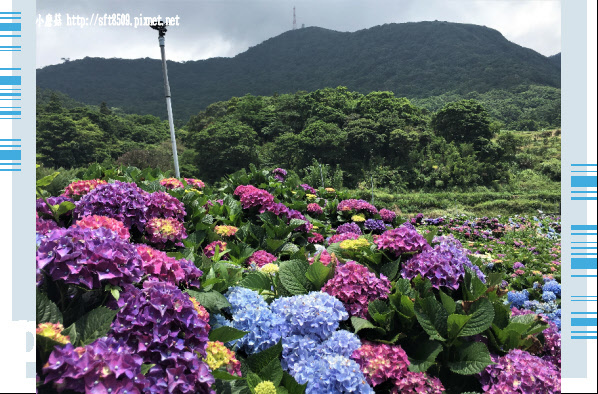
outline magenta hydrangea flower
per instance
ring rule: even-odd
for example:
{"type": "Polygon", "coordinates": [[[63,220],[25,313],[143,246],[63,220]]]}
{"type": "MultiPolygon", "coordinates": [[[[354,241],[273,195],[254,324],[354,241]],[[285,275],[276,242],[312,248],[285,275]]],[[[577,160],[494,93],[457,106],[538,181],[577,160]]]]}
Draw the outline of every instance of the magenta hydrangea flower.
{"type": "Polygon", "coordinates": [[[492,356],[492,361],[497,364],[487,366],[485,370],[477,376],[485,393],[493,394],[506,393],[561,393],[561,384],[560,371],[551,363],[529,353],[518,349],[512,349],[503,357],[492,356]]]}
{"type": "Polygon", "coordinates": [[[408,357],[404,350],[399,346],[363,341],[362,346],[353,352],[351,358],[355,360],[360,367],[369,384],[376,386],[390,379],[401,379],[408,371],[409,362],[408,357]]]}
{"type": "Polygon", "coordinates": [[[312,237],[308,237],[308,242],[313,244],[316,243],[323,243],[325,239],[324,238],[321,234],[317,233],[312,233],[312,237]]]}
{"type": "Polygon", "coordinates": [[[308,258],[308,263],[309,261],[310,265],[314,263],[315,262],[315,258],[319,256],[319,260],[323,265],[328,266],[332,261],[332,255],[330,255],[328,251],[324,249],[324,250],[318,253],[317,253],[313,256],[308,258]]]}
{"type": "Polygon", "coordinates": [[[106,181],[98,179],[91,180],[81,180],[70,183],[65,189],[63,196],[81,196],[86,194],[90,191],[96,188],[98,185],[107,183],[106,181]]]}
{"type": "Polygon", "coordinates": [[[73,226],[66,229],[55,229],[42,239],[36,254],[37,268],[45,273],[55,281],[84,286],[90,289],[100,288],[106,283],[117,285],[128,283],[138,282],[143,274],[141,268],[142,264],[141,259],[134,246],[121,238],[114,232],[106,228],[90,229],[73,226]]]}
{"type": "Polygon", "coordinates": [[[275,179],[280,182],[284,182],[286,178],[287,174],[287,171],[281,168],[277,168],[271,171],[275,179]]]}
{"type": "Polygon", "coordinates": [[[424,237],[422,236],[415,230],[403,226],[401,227],[385,231],[374,241],[378,247],[380,249],[391,252],[397,257],[404,253],[410,253],[419,252],[430,247],[424,237]]]}
{"type": "Polygon", "coordinates": [[[295,231],[310,232],[313,228],[313,226],[302,213],[296,210],[290,209],[287,213],[287,217],[289,222],[293,219],[297,219],[305,221],[306,223],[296,228],[295,231]]]}
{"type": "Polygon", "coordinates": [[[391,223],[395,220],[396,216],[396,213],[390,210],[384,208],[379,211],[379,212],[381,219],[386,223],[391,223]]]}
{"type": "Polygon", "coordinates": [[[465,274],[465,266],[474,271],[481,280],[485,283],[485,277],[478,267],[473,265],[470,261],[467,256],[466,250],[457,246],[457,244],[452,242],[450,238],[445,238],[441,243],[436,245],[433,249],[429,248],[407,260],[403,265],[401,269],[401,273],[402,277],[410,280],[419,275],[430,280],[433,287],[438,289],[442,286],[458,289],[461,281],[465,274]]]}
{"type": "Polygon", "coordinates": [[[260,268],[267,264],[275,262],[277,259],[277,257],[263,250],[256,251],[248,258],[247,263],[249,265],[254,265],[260,268]]]}
{"type": "Polygon", "coordinates": [[[333,278],[328,281],[321,290],[339,299],[344,305],[348,313],[352,316],[356,316],[367,319],[369,302],[378,299],[387,299],[391,286],[387,278],[382,274],[379,278],[365,267],[353,261],[350,261],[337,267],[333,278]]]}
{"type": "Polygon", "coordinates": [[[149,384],[148,392],[203,393],[210,393],[210,387],[215,381],[206,363],[202,360],[206,358],[206,350],[210,327],[198,314],[191,299],[174,285],[169,283],[145,281],[142,290],[130,285],[125,286],[117,303],[119,310],[108,334],[118,339],[123,339],[128,346],[143,359],[143,363],[155,364],[146,374],[149,384]]]}
{"type": "Polygon", "coordinates": [[[445,389],[440,380],[436,377],[430,376],[426,373],[406,372],[402,378],[395,381],[395,386],[391,389],[390,394],[413,393],[440,394],[444,393],[445,389]]]}
{"type": "Polygon", "coordinates": [[[174,190],[172,189],[183,188],[184,186],[183,184],[179,179],[175,178],[165,178],[161,180],[160,181],[160,185],[164,186],[167,189],[174,190]]]}
{"type": "Polygon", "coordinates": [[[307,212],[314,215],[319,215],[323,213],[323,209],[319,204],[315,203],[311,203],[307,205],[307,212]]]}
{"type": "Polygon", "coordinates": [[[53,220],[49,219],[45,219],[39,218],[36,211],[36,233],[40,235],[44,235],[53,230],[59,227],[57,223],[53,220]]]}
{"type": "Polygon", "coordinates": [[[80,218],[93,215],[106,216],[121,221],[130,229],[135,227],[142,233],[147,219],[146,217],[147,205],[149,198],[149,194],[141,189],[134,183],[127,183],[116,181],[112,183],[100,185],[85,195],[77,202],[74,211],[75,218],[80,218]]]}
{"type": "Polygon", "coordinates": [[[255,207],[259,208],[260,213],[265,212],[269,206],[271,206],[274,202],[274,196],[267,191],[257,188],[252,185],[241,185],[236,188],[234,192],[234,196],[239,196],[243,209],[249,209],[255,207]]]}
{"type": "Polygon", "coordinates": [[[205,183],[202,181],[198,179],[190,178],[184,178],[184,179],[188,185],[192,187],[197,189],[201,189],[205,187],[205,183]]]}
{"type": "Polygon", "coordinates": [[[515,262],[513,265],[513,269],[516,270],[526,267],[520,262],[515,262]]]}
{"type": "Polygon", "coordinates": [[[42,372],[45,377],[45,384],[51,383],[60,392],[66,390],[89,393],[103,393],[118,392],[141,393],[148,382],[141,372],[143,359],[122,340],[117,340],[111,337],[101,337],[85,347],[75,347],[69,343],[62,347],[56,346],[50,355],[48,361],[43,367],[42,372]]]}
{"type": "Polygon", "coordinates": [[[183,203],[176,198],[162,191],[157,191],[149,195],[149,199],[147,203],[147,207],[146,216],[148,220],[152,218],[174,218],[179,221],[183,222],[186,214],[183,203]]]}
{"type": "Polygon", "coordinates": [[[349,200],[344,200],[339,203],[337,207],[337,211],[352,211],[354,210],[358,212],[367,212],[371,214],[377,214],[378,210],[371,204],[364,200],[348,199],[349,200]]]}
{"type": "Polygon", "coordinates": [[[336,234],[353,233],[360,235],[362,234],[361,228],[355,223],[351,222],[349,223],[345,223],[337,227],[336,232],[336,234]]]}
{"type": "Polygon", "coordinates": [[[130,234],[128,228],[121,222],[115,219],[104,216],[93,215],[84,217],[76,222],[79,227],[84,228],[96,229],[101,227],[109,229],[113,231],[118,234],[118,236],[124,240],[128,240],[130,238],[130,234]]]}
{"type": "MultiPolygon", "coordinates": [[[[52,213],[50,209],[42,197],[36,200],[36,212],[43,218],[53,218],[52,213]]],[[[63,201],[75,202],[72,198],[65,196],[60,196],[56,197],[46,197],[47,202],[51,205],[60,205],[63,201]]],[[[69,218],[71,214],[70,212],[64,216],[69,218]]]]}
{"type": "Polygon", "coordinates": [[[543,331],[544,339],[545,339],[543,351],[542,358],[547,361],[554,365],[556,368],[561,369],[561,334],[558,327],[556,323],[550,322],[548,328],[543,331]]]}
{"type": "MultiPolygon", "coordinates": [[[[217,245],[219,248],[219,253],[221,253],[226,249],[227,245],[227,243],[222,241],[214,241],[206,246],[203,251],[203,253],[207,256],[205,257],[212,258],[215,254],[215,250],[217,245]]],[[[220,258],[227,260],[228,258],[228,254],[226,254],[220,258]]]]}
{"type": "Polygon", "coordinates": [[[317,190],[309,185],[307,184],[301,184],[300,186],[307,192],[312,194],[316,194],[317,192],[317,190]]]}
{"type": "Polygon", "coordinates": [[[200,286],[200,278],[203,273],[191,261],[184,259],[177,260],[163,252],[146,245],[137,245],[136,249],[142,261],[142,269],[149,276],[148,280],[153,280],[162,281],[177,285],[182,284],[199,288],[200,286]]]}
{"type": "Polygon", "coordinates": [[[277,216],[288,215],[290,211],[288,207],[286,207],[286,205],[282,203],[274,203],[266,207],[266,210],[273,213],[277,216]]]}
{"type": "Polygon", "coordinates": [[[187,238],[186,230],[181,222],[173,218],[167,218],[163,219],[159,218],[152,218],[147,223],[145,229],[148,236],[149,242],[159,247],[165,247],[170,242],[177,246],[183,246],[181,240],[187,238]]]}
{"type": "Polygon", "coordinates": [[[359,238],[361,234],[350,232],[345,233],[332,235],[328,241],[328,244],[331,245],[335,243],[341,242],[345,240],[355,240],[359,238]]]}

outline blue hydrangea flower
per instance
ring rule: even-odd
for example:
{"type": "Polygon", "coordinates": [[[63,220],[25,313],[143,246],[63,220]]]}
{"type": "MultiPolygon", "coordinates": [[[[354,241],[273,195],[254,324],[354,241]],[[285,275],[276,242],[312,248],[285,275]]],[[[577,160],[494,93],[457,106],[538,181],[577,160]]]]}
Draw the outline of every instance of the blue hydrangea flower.
{"type": "Polygon", "coordinates": [[[325,393],[329,394],[352,393],[359,393],[374,394],[373,390],[367,383],[365,378],[358,365],[355,361],[341,355],[327,355],[317,359],[313,364],[313,375],[309,376],[302,375],[298,375],[294,378],[301,384],[307,383],[306,394],[318,394],[325,393]]]}
{"type": "Polygon", "coordinates": [[[544,291],[542,295],[542,299],[547,302],[556,300],[557,297],[556,296],[552,291],[544,291]]]}
{"type": "Polygon", "coordinates": [[[553,280],[549,280],[545,282],[546,283],[542,286],[542,290],[545,292],[552,292],[558,298],[560,298],[561,294],[561,286],[557,281],[553,280]]]}
{"type": "Polygon", "coordinates": [[[525,288],[524,290],[520,292],[512,291],[508,293],[507,297],[511,307],[515,307],[520,308],[524,305],[524,302],[529,300],[529,293],[525,288]]]}
{"type": "Polygon", "coordinates": [[[282,343],[283,348],[281,365],[287,371],[295,369],[298,371],[305,367],[303,365],[299,366],[302,361],[307,360],[317,354],[317,350],[321,344],[320,340],[311,336],[291,335],[291,336],[283,338],[282,343]]]}
{"type": "Polygon", "coordinates": [[[358,336],[346,330],[337,330],[327,340],[323,342],[319,349],[319,354],[340,355],[350,358],[354,351],[358,349],[361,345],[361,342],[358,336]]]}

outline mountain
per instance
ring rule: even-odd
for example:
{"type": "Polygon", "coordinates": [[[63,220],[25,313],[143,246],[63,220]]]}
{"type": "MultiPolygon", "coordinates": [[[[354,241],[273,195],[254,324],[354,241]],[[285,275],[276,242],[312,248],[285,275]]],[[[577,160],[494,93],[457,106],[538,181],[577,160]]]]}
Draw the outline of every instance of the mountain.
{"type": "Polygon", "coordinates": [[[561,69],[561,53],[560,53],[553,55],[548,58],[554,63],[552,64],[554,64],[558,66],[559,70],[561,69]]]}
{"type": "MultiPolygon", "coordinates": [[[[350,90],[365,93],[373,91],[393,91],[397,97],[422,98],[442,94],[449,91],[464,94],[475,91],[482,93],[494,89],[508,89],[523,85],[539,85],[560,87],[560,67],[552,59],[508,41],[498,31],[482,26],[434,21],[383,25],[354,32],[340,32],[314,27],[289,31],[268,40],[232,58],[215,58],[199,61],[167,62],[175,120],[183,122],[212,103],[247,94],[267,95],[316,90],[325,87],[345,86],[350,90]]],[[[37,69],[37,86],[64,92],[76,100],[97,105],[104,101],[113,107],[119,107],[128,112],[153,114],[164,118],[166,114],[160,61],[151,59],[111,59],[86,58],[37,69]]],[[[176,45],[174,38],[168,45],[176,45]]]]}

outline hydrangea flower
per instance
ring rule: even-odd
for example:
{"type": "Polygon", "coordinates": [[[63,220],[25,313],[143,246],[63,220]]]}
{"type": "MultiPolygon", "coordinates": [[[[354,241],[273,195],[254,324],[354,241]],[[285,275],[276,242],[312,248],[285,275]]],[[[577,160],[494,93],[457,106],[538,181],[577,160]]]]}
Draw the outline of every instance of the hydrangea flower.
{"type": "Polygon", "coordinates": [[[515,262],[513,265],[513,269],[515,270],[526,267],[520,262],[515,262]]]}
{"type": "Polygon", "coordinates": [[[276,388],[272,382],[270,381],[261,381],[254,389],[255,394],[276,394],[277,392],[276,388]]]}
{"type": "Polygon", "coordinates": [[[440,380],[436,377],[432,377],[425,373],[406,372],[401,379],[395,380],[395,385],[390,392],[391,394],[410,393],[442,394],[446,391],[440,380]]]}
{"type": "Polygon", "coordinates": [[[359,223],[367,221],[366,220],[365,216],[362,214],[357,214],[350,217],[353,222],[359,223]]]}
{"type": "Polygon", "coordinates": [[[287,174],[287,171],[281,168],[277,168],[271,171],[275,179],[280,182],[284,182],[286,178],[287,174]]]}
{"type": "Polygon", "coordinates": [[[359,365],[367,380],[372,386],[376,386],[388,380],[393,379],[397,380],[402,378],[408,371],[409,362],[406,352],[399,346],[364,341],[361,347],[356,350],[351,356],[359,365]]]}
{"type": "Polygon", "coordinates": [[[329,252],[325,249],[324,249],[318,253],[314,256],[308,258],[308,263],[309,261],[310,265],[314,262],[316,257],[318,257],[320,262],[324,265],[327,266],[334,260],[336,263],[336,258],[335,256],[333,260],[333,255],[329,254],[329,252]]]}
{"type": "Polygon", "coordinates": [[[359,238],[361,234],[354,233],[348,232],[350,233],[336,234],[334,235],[329,238],[328,242],[330,245],[336,243],[341,242],[347,240],[355,240],[359,238]]]}
{"type": "Polygon", "coordinates": [[[342,241],[339,245],[341,249],[348,250],[358,250],[370,246],[370,244],[368,240],[364,238],[360,238],[356,240],[348,240],[342,241]]]}
{"type": "Polygon", "coordinates": [[[147,232],[149,242],[155,245],[163,247],[165,246],[170,242],[174,243],[177,246],[183,246],[181,240],[187,238],[187,234],[182,222],[181,222],[174,218],[152,218],[147,223],[145,228],[146,234],[147,232]]]}
{"type": "Polygon", "coordinates": [[[309,185],[307,184],[301,184],[300,186],[307,192],[315,195],[317,192],[317,190],[309,185]]]}
{"type": "Polygon", "coordinates": [[[212,371],[221,367],[223,367],[232,375],[242,376],[241,371],[241,364],[236,358],[236,356],[234,352],[225,347],[223,343],[218,341],[208,341],[206,352],[207,356],[205,360],[212,371]]]}
{"type": "Polygon", "coordinates": [[[391,223],[394,221],[396,217],[396,213],[390,210],[386,209],[381,209],[379,212],[381,219],[386,223],[391,223]]]}
{"type": "MultiPolygon", "coordinates": [[[[226,248],[228,243],[221,241],[214,241],[209,244],[203,249],[203,253],[207,256],[206,257],[211,258],[215,255],[215,251],[217,245],[218,246],[220,255],[226,248]]],[[[228,260],[228,254],[226,254],[220,257],[224,260],[228,260]]]]}
{"type": "Polygon", "coordinates": [[[271,206],[274,202],[274,196],[265,190],[259,189],[252,185],[241,185],[236,188],[234,192],[234,196],[239,196],[243,209],[248,209],[256,207],[259,208],[260,212],[261,213],[265,212],[269,206],[271,206]]]}
{"type": "Polygon", "coordinates": [[[265,207],[266,210],[273,213],[277,216],[279,216],[288,215],[290,210],[289,209],[285,204],[281,203],[273,203],[265,207]]]}
{"type": "Polygon", "coordinates": [[[328,281],[322,288],[323,291],[335,297],[341,301],[350,315],[367,319],[369,302],[378,299],[386,299],[390,291],[391,284],[383,274],[378,278],[364,266],[353,261],[350,261],[337,267],[333,278],[328,281]]]}
{"type": "Polygon", "coordinates": [[[42,236],[53,230],[60,227],[58,225],[54,220],[50,219],[43,219],[38,217],[36,211],[36,233],[42,236]]]}
{"type": "Polygon", "coordinates": [[[499,357],[493,356],[492,359],[496,364],[487,366],[485,370],[480,374],[478,378],[485,392],[491,394],[506,393],[561,393],[561,384],[560,371],[553,364],[540,358],[518,349],[512,349],[505,356],[499,357]]]}
{"type": "Polygon", "coordinates": [[[197,313],[198,317],[203,321],[209,326],[210,316],[209,312],[201,305],[199,303],[194,297],[189,297],[189,298],[192,303],[194,308],[197,313]]]}
{"type": "Polygon", "coordinates": [[[295,229],[295,231],[310,232],[313,228],[313,226],[302,213],[296,210],[290,209],[289,209],[287,213],[287,217],[290,224],[291,219],[297,219],[305,221],[306,223],[301,225],[295,229]]]}
{"type": "Polygon", "coordinates": [[[146,378],[141,372],[142,358],[122,340],[118,340],[111,337],[102,337],[84,347],[75,347],[69,343],[62,347],[57,346],[50,355],[48,361],[43,367],[42,372],[45,377],[44,384],[53,383],[57,391],[72,390],[77,392],[96,393],[123,392],[138,393],[143,392],[145,387],[148,383],[146,378]]]}
{"type": "Polygon", "coordinates": [[[99,185],[108,183],[107,182],[99,179],[94,179],[92,180],[83,180],[75,181],[66,186],[65,190],[63,194],[65,196],[81,196],[86,194],[90,191],[94,189],[99,185]]]}
{"type": "Polygon", "coordinates": [[[184,186],[183,184],[179,179],[170,177],[172,178],[165,178],[161,180],[160,181],[160,185],[164,186],[166,189],[170,189],[170,190],[179,188],[183,188],[184,186]]]}
{"type": "Polygon", "coordinates": [[[276,264],[270,263],[263,266],[259,269],[259,271],[265,274],[273,275],[279,272],[279,266],[276,264]]]}
{"type": "Polygon", "coordinates": [[[430,280],[433,287],[438,289],[442,286],[458,289],[461,281],[465,274],[465,267],[469,268],[474,271],[481,280],[485,283],[485,277],[478,267],[473,265],[468,258],[465,250],[461,248],[456,244],[445,239],[441,243],[432,248],[427,249],[421,253],[414,256],[403,264],[401,271],[402,277],[410,280],[419,275],[430,280]]]}
{"type": "Polygon", "coordinates": [[[521,308],[524,304],[524,302],[529,300],[529,292],[525,289],[520,292],[512,291],[510,291],[507,295],[508,302],[509,302],[511,307],[521,308]]]}
{"type": "Polygon", "coordinates": [[[307,212],[314,215],[319,215],[323,213],[323,209],[319,204],[315,203],[311,203],[307,205],[307,212]]]}
{"type": "Polygon", "coordinates": [[[361,228],[356,223],[350,222],[349,223],[345,223],[337,227],[336,232],[336,234],[354,233],[360,235],[362,234],[361,228]]]}
{"type": "Polygon", "coordinates": [[[544,340],[544,346],[542,354],[542,358],[547,361],[554,365],[556,368],[561,369],[561,335],[559,327],[555,323],[551,322],[548,328],[543,331],[544,340]]]}
{"type": "Polygon", "coordinates": [[[257,292],[241,287],[231,287],[225,296],[231,305],[232,323],[227,323],[239,330],[250,332],[237,341],[236,345],[250,354],[259,352],[273,346],[285,336],[288,329],[283,318],[270,310],[270,308],[257,292]]]}
{"type": "Polygon", "coordinates": [[[205,187],[205,183],[202,181],[198,179],[190,178],[184,178],[184,179],[189,187],[190,186],[193,188],[197,189],[201,189],[205,187]]]}
{"type": "Polygon", "coordinates": [[[134,183],[127,183],[116,181],[112,183],[99,185],[88,193],[75,203],[74,215],[78,218],[94,215],[105,216],[121,221],[130,229],[135,227],[142,233],[147,220],[146,215],[149,194],[141,189],[134,183]]]}
{"type": "Polygon", "coordinates": [[[299,373],[294,376],[298,383],[303,384],[307,383],[306,394],[337,393],[353,393],[374,394],[373,389],[368,385],[364,376],[356,362],[342,355],[325,355],[325,356],[314,359],[311,368],[306,368],[304,373],[299,373]]]}
{"type": "Polygon", "coordinates": [[[374,233],[381,233],[388,229],[385,224],[383,220],[369,219],[367,219],[364,223],[364,227],[365,229],[374,233]]]}
{"type": "Polygon", "coordinates": [[[308,335],[321,340],[328,338],[338,328],[340,321],[346,320],[349,316],[341,302],[332,296],[323,292],[311,292],[308,294],[289,297],[282,297],[274,300],[270,306],[272,311],[286,321],[289,330],[288,335],[308,335]]]}
{"type": "Polygon", "coordinates": [[[547,280],[542,287],[543,292],[552,292],[556,297],[560,298],[561,294],[561,284],[560,284],[555,280],[547,280]]]}
{"type": "Polygon", "coordinates": [[[425,238],[416,231],[412,229],[411,229],[404,226],[386,231],[375,240],[375,242],[379,249],[391,252],[397,257],[404,253],[420,252],[425,249],[430,248],[425,238]]]}
{"type": "Polygon", "coordinates": [[[324,238],[321,234],[317,233],[312,233],[312,237],[308,237],[308,242],[313,244],[316,243],[320,243],[324,242],[324,238]]]}
{"type": "Polygon", "coordinates": [[[147,203],[147,208],[146,215],[148,220],[152,218],[173,218],[179,221],[183,222],[186,214],[183,203],[176,198],[162,191],[157,191],[149,195],[149,199],[147,203]]]}
{"type": "Polygon", "coordinates": [[[257,250],[249,257],[247,261],[248,265],[254,265],[260,268],[268,264],[273,263],[277,261],[277,257],[263,250],[257,250]]]}
{"type": "Polygon", "coordinates": [[[154,280],[167,282],[176,285],[183,284],[194,287],[200,288],[200,279],[203,273],[191,261],[184,259],[177,260],[163,252],[146,245],[137,245],[136,249],[142,261],[142,269],[149,276],[148,280],[154,280]]]}
{"type": "Polygon", "coordinates": [[[199,315],[189,297],[171,283],[145,281],[141,290],[129,285],[125,286],[117,303],[120,309],[111,327],[110,335],[123,340],[132,349],[131,353],[139,355],[145,363],[155,364],[146,374],[151,392],[211,393],[210,386],[215,382],[207,364],[201,360],[207,357],[206,350],[210,326],[199,315]]]}
{"type": "Polygon", "coordinates": [[[344,200],[339,203],[337,207],[337,211],[352,211],[354,210],[358,212],[367,212],[371,214],[377,214],[378,210],[372,205],[364,200],[348,199],[349,200],[344,200]]]}
{"type": "Polygon", "coordinates": [[[101,227],[109,229],[115,232],[118,236],[124,240],[128,240],[130,238],[130,234],[128,228],[121,222],[115,219],[104,216],[93,215],[91,216],[86,216],[76,222],[76,225],[82,228],[96,229],[101,227]]]}
{"type": "MultiPolygon", "coordinates": [[[[40,217],[51,218],[53,217],[52,213],[50,209],[42,197],[36,200],[36,211],[40,217]]],[[[59,196],[57,197],[46,197],[47,203],[53,206],[56,205],[60,205],[61,203],[66,201],[75,203],[72,198],[65,196],[59,196]]],[[[70,217],[71,213],[70,212],[65,215],[65,217],[70,217]]]]}
{"type": "Polygon", "coordinates": [[[54,341],[59,343],[64,344],[70,343],[70,337],[61,334],[64,329],[63,325],[60,323],[52,323],[48,322],[46,323],[40,323],[36,329],[36,334],[50,339],[54,341]]]}
{"type": "Polygon", "coordinates": [[[234,236],[237,232],[238,228],[234,226],[224,225],[218,225],[220,226],[215,226],[214,230],[217,234],[221,236],[230,237],[234,236]]]}
{"type": "Polygon", "coordinates": [[[548,302],[553,301],[557,299],[556,295],[553,292],[549,291],[544,291],[542,295],[542,300],[546,302],[548,302]]]}
{"type": "Polygon", "coordinates": [[[142,261],[134,246],[121,238],[114,232],[106,228],[90,229],[73,226],[66,229],[56,229],[43,238],[36,253],[37,268],[46,273],[53,280],[71,284],[84,286],[90,289],[96,289],[107,283],[118,285],[139,281],[142,275],[142,261]]]}

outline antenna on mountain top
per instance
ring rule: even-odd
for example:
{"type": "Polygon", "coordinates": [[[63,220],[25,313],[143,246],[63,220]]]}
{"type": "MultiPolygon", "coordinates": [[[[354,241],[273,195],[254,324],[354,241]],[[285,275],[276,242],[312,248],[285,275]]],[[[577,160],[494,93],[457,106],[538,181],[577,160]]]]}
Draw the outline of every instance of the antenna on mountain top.
{"type": "Polygon", "coordinates": [[[168,83],[167,67],[165,55],[165,34],[167,31],[166,26],[169,26],[161,20],[149,25],[152,29],[159,31],[159,43],[161,51],[162,65],[164,80],[164,85],[167,108],[171,139],[176,179],[181,177],[180,176],[178,159],[175,134],[171,104],[171,96],[169,82],[168,83]]]}
{"type": "Polygon", "coordinates": [[[295,9],[295,5],[293,8],[293,26],[292,30],[296,30],[297,29],[296,16],[295,9]]]}

